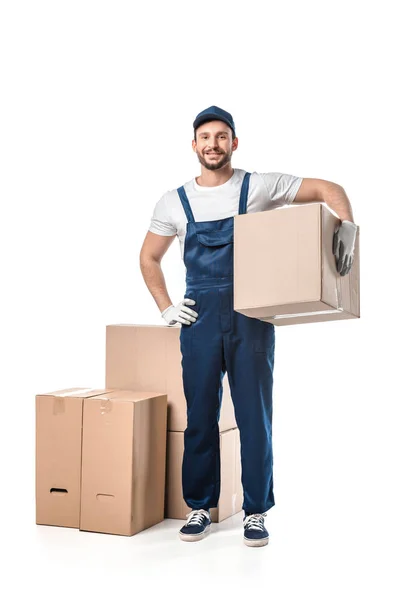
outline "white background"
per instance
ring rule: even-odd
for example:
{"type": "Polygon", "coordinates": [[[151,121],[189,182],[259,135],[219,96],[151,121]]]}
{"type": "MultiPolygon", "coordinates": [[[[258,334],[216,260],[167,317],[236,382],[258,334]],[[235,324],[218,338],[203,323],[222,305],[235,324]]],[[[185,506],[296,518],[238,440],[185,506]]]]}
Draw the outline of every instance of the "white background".
{"type": "MultiPolygon", "coordinates": [[[[398,149],[399,132],[398,33],[394,2],[182,2],[56,1],[20,2],[3,0],[0,11],[1,109],[1,246],[2,522],[3,573],[0,583],[10,599],[32,591],[44,598],[92,595],[97,598],[148,591],[183,597],[224,593],[229,598],[249,593],[270,598],[398,598],[400,591],[394,568],[399,565],[399,409],[398,240],[399,236],[398,149]],[[270,545],[255,550],[242,543],[241,514],[216,526],[209,538],[197,544],[183,544],[176,535],[183,522],[168,520],[132,539],[35,525],[35,394],[72,386],[104,386],[105,325],[115,323],[161,324],[159,312],[140,274],[139,253],[155,204],[162,194],[200,174],[200,166],[191,148],[192,123],[196,114],[213,103],[233,113],[240,145],[233,156],[232,166],[252,171],[275,171],[330,180],[343,186],[351,201],[355,221],[360,227],[361,265],[361,319],[276,328],[274,423],[275,506],[267,515],[270,545]]],[[[161,263],[169,294],[175,304],[184,296],[184,271],[177,238],[161,263]]]]}

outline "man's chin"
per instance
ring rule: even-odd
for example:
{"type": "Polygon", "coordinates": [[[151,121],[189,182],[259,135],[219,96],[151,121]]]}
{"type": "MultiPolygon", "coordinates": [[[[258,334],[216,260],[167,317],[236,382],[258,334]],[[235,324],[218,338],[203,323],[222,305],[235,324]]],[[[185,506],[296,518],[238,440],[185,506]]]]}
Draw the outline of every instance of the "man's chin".
{"type": "Polygon", "coordinates": [[[215,159],[210,159],[207,157],[200,161],[207,169],[212,170],[216,170],[226,165],[228,161],[223,160],[225,159],[224,155],[221,155],[217,160],[215,159]]]}
{"type": "Polygon", "coordinates": [[[203,166],[209,170],[217,170],[224,166],[222,163],[209,163],[205,162],[204,164],[203,162],[203,166]]]}

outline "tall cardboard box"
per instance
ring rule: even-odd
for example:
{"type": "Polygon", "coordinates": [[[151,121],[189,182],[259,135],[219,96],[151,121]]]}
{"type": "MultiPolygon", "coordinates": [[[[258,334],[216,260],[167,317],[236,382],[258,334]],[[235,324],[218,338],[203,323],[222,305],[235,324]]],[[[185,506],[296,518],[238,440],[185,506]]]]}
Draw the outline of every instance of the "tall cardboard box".
{"type": "MultiPolygon", "coordinates": [[[[137,391],[150,389],[168,395],[168,416],[167,427],[168,431],[185,431],[187,424],[187,416],[186,401],[183,389],[180,342],[180,326],[169,327],[165,325],[107,325],[106,330],[106,387],[117,389],[129,389],[137,391]]],[[[237,427],[229,386],[228,378],[226,374],[223,379],[223,392],[219,426],[220,432],[237,427]]]]}
{"type": "Polygon", "coordinates": [[[167,398],[165,394],[147,391],[131,391],[116,390],[84,400],[83,425],[81,505],[80,524],[81,530],[131,536],[162,521],[164,517],[166,462],[167,398]]]}
{"type": "Polygon", "coordinates": [[[245,315],[278,325],[285,325],[360,318],[360,268],[359,227],[357,233],[353,266],[344,278],[337,271],[332,247],[335,228],[341,221],[324,203],[311,203],[281,208],[276,210],[234,216],[234,310],[245,315]]]}
{"type": "Polygon", "coordinates": [[[48,525],[79,528],[81,481],[82,434],[83,404],[85,399],[101,395],[108,390],[75,387],[36,395],[36,523],[40,525],[48,525]]]}
{"type": "MultiPolygon", "coordinates": [[[[241,478],[240,441],[239,430],[236,428],[220,433],[220,460],[221,464],[220,477],[220,494],[218,506],[210,509],[212,522],[219,522],[235,514],[241,510],[243,502],[243,492],[241,478]]],[[[192,509],[183,501],[182,478],[182,463],[184,447],[184,432],[168,432],[167,469],[166,504],[165,516],[169,518],[186,520],[186,516],[192,509]]]]}

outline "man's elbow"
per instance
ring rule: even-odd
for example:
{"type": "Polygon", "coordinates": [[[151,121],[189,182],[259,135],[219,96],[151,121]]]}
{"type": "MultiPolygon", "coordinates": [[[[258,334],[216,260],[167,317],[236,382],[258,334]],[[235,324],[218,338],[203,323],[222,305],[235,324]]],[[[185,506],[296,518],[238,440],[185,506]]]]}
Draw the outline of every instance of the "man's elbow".
{"type": "Polygon", "coordinates": [[[148,265],[152,263],[160,263],[160,259],[152,254],[148,249],[142,247],[142,250],[140,251],[139,258],[139,262],[141,267],[148,265]]]}

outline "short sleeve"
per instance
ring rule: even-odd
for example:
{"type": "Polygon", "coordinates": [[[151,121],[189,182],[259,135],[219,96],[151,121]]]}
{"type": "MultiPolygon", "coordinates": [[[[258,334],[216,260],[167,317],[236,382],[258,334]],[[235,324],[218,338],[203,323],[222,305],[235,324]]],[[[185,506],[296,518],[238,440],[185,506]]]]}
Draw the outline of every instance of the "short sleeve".
{"type": "Polygon", "coordinates": [[[173,223],[172,223],[168,213],[166,202],[166,194],[164,194],[156,204],[154,209],[149,228],[149,231],[159,235],[172,236],[177,234],[177,229],[173,223]]]}
{"type": "Polygon", "coordinates": [[[273,207],[279,207],[292,203],[304,178],[295,175],[273,172],[271,173],[259,173],[267,189],[270,201],[273,207]]]}

